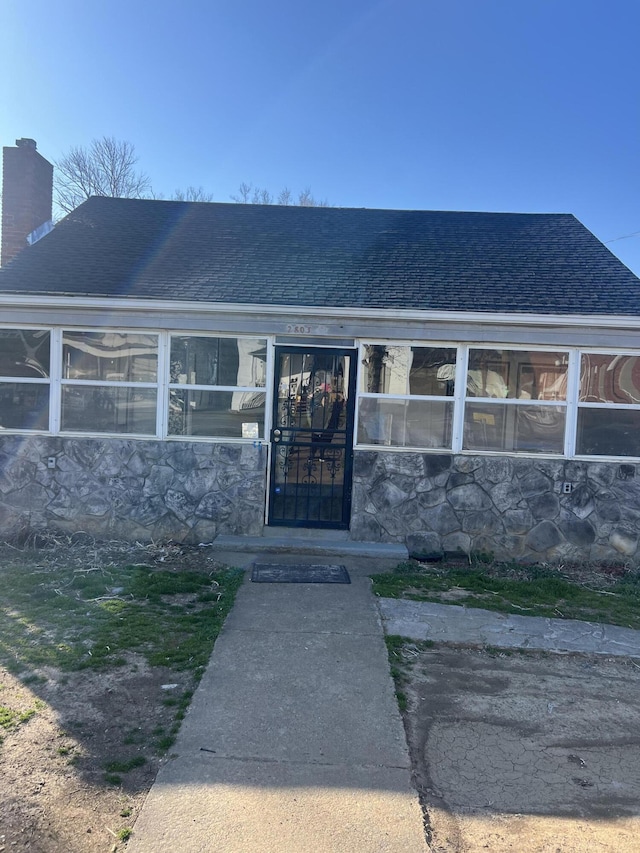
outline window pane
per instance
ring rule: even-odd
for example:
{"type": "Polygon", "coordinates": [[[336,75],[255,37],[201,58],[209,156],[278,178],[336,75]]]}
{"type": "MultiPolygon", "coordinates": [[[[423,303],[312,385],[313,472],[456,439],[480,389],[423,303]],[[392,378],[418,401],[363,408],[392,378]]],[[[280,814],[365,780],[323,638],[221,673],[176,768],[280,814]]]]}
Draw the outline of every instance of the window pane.
{"type": "Polygon", "coordinates": [[[618,409],[580,408],[578,412],[578,423],[576,452],[581,455],[630,456],[640,457],[640,410],[618,409]]]}
{"type": "Polygon", "coordinates": [[[266,383],[266,340],[255,338],[218,338],[187,336],[173,336],[171,340],[171,382],[183,384],[240,386],[247,387],[264,387],[266,383]]]}
{"type": "Polygon", "coordinates": [[[41,330],[17,330],[1,329],[0,334],[0,376],[34,378],[45,378],[49,376],[50,370],[50,332],[41,330]]]}
{"type": "Polygon", "coordinates": [[[157,335],[136,334],[109,332],[74,332],[64,331],[63,336],[63,377],[69,379],[139,382],[155,382],[157,378],[157,362],[158,340],[157,335]]]}
{"type": "Polygon", "coordinates": [[[456,348],[367,345],[364,349],[364,356],[361,388],[364,392],[409,395],[440,396],[453,396],[456,358],[456,348]]]}
{"type": "Polygon", "coordinates": [[[640,357],[635,356],[604,354],[583,354],[581,360],[581,371],[580,402],[607,402],[623,404],[640,404],[640,357]]]}
{"type": "Polygon", "coordinates": [[[469,361],[467,381],[467,397],[482,397],[545,400],[564,400],[566,396],[566,383],[568,359],[567,353],[516,350],[512,351],[471,349],[469,353],[469,361]]]}
{"type": "Polygon", "coordinates": [[[562,454],[564,447],[565,406],[539,406],[467,403],[465,410],[463,448],[469,450],[520,451],[562,454]]]}
{"type": "Polygon", "coordinates": [[[427,448],[450,448],[452,429],[453,403],[447,402],[414,400],[386,400],[382,398],[362,398],[360,402],[358,422],[358,442],[364,444],[427,448]]]}
{"type": "Polygon", "coordinates": [[[174,435],[206,436],[211,437],[249,437],[253,438],[264,437],[265,394],[261,392],[247,392],[182,390],[172,389],[170,393],[169,434],[174,435]]]}
{"type": "Polygon", "coordinates": [[[49,385],[44,383],[1,383],[0,388],[0,429],[29,429],[48,430],[49,424],[49,385]]]}
{"type": "Polygon", "coordinates": [[[123,387],[68,386],[62,386],[62,429],[72,431],[141,434],[156,435],[156,389],[123,387]]]}

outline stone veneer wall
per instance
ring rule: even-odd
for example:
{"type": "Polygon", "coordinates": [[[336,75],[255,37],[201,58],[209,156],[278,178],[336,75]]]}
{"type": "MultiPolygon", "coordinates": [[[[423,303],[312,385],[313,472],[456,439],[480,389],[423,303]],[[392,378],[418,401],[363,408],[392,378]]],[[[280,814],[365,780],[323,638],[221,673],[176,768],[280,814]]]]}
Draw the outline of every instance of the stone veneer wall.
{"type": "Polygon", "coordinates": [[[639,562],[638,533],[640,518],[640,470],[633,464],[523,458],[365,451],[355,451],[351,537],[355,539],[407,543],[410,552],[436,556],[444,551],[491,552],[501,559],[536,560],[606,560],[639,562]],[[572,493],[563,494],[562,483],[572,483],[572,493]]]}
{"type": "MultiPolygon", "coordinates": [[[[640,562],[640,466],[621,463],[377,451],[355,451],[351,539],[367,541],[406,542],[411,552],[436,555],[444,551],[484,551],[509,560],[608,560],[640,562]],[[564,481],[574,486],[570,495],[560,491],[564,481]]],[[[34,436],[0,435],[0,539],[23,537],[39,531],[85,532],[97,537],[147,541],[172,539],[188,543],[209,542],[219,533],[260,535],[263,531],[267,451],[250,445],[34,436]],[[47,467],[50,456],[56,459],[55,469],[47,467]]]]}
{"type": "Polygon", "coordinates": [[[117,439],[69,438],[12,435],[0,437],[0,538],[22,537],[43,530],[71,532],[83,531],[97,537],[147,541],[172,539],[188,543],[209,542],[219,533],[256,535],[262,532],[264,517],[267,450],[244,444],[215,444],[117,439]],[[48,468],[49,457],[55,457],[55,468],[48,468]]]}

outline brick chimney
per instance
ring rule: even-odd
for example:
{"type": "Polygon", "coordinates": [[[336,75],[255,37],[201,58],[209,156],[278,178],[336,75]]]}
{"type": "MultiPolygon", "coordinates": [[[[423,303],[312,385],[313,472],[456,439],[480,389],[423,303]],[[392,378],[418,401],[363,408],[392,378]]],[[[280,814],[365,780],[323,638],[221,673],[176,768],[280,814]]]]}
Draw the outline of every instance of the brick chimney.
{"type": "Polygon", "coordinates": [[[16,140],[16,147],[3,147],[2,227],[0,263],[4,266],[28,245],[27,236],[52,220],[53,166],[37,152],[35,140],[25,138],[16,140]]]}

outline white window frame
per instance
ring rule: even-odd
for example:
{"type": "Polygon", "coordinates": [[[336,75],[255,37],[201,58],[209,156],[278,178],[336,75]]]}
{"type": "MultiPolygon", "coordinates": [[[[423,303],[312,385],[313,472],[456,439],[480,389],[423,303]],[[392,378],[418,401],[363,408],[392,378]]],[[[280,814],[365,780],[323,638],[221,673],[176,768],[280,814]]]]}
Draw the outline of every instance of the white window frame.
{"type": "MultiPolygon", "coordinates": [[[[54,350],[53,331],[50,327],[37,324],[3,324],[0,331],[21,331],[25,332],[44,331],[49,333],[49,377],[20,377],[5,375],[0,375],[0,385],[11,384],[25,384],[47,385],[49,389],[49,410],[48,414],[49,428],[51,428],[51,424],[53,405],[52,399],[54,382],[53,381],[54,350]]],[[[42,430],[36,429],[12,428],[8,429],[3,428],[1,433],[12,434],[42,434],[42,430]]]]}
{"type": "Polygon", "coordinates": [[[640,456],[632,456],[624,455],[610,456],[591,454],[577,454],[578,417],[581,409],[589,409],[635,411],[640,411],[640,403],[634,404],[628,404],[608,402],[580,402],[581,365],[583,356],[594,355],[615,357],[626,356],[640,359],[640,350],[601,348],[580,348],[576,353],[575,410],[575,416],[573,420],[574,433],[573,438],[573,444],[571,448],[574,458],[581,460],[596,462],[601,461],[617,461],[623,463],[628,463],[640,460],[640,456]]]}
{"type": "Polygon", "coordinates": [[[162,412],[163,417],[160,431],[162,438],[171,441],[224,442],[264,443],[269,432],[270,422],[270,409],[272,398],[273,339],[270,335],[230,333],[204,332],[190,330],[186,331],[171,330],[166,333],[166,351],[164,372],[166,391],[166,398],[162,412]],[[171,340],[174,337],[185,337],[236,340],[259,340],[265,342],[267,357],[265,365],[265,386],[242,386],[177,383],[170,381],[171,340]],[[169,403],[172,390],[183,391],[234,392],[261,393],[265,395],[265,410],[263,428],[263,433],[256,438],[243,438],[239,436],[211,436],[176,434],[169,434],[169,403]]]}
{"type": "MultiPolygon", "coordinates": [[[[464,455],[505,456],[558,459],[573,458],[576,429],[576,406],[580,350],[576,348],[551,345],[521,345],[499,342],[481,342],[457,343],[453,341],[429,341],[377,339],[360,339],[358,349],[358,368],[354,439],[354,445],[357,449],[376,450],[387,452],[451,453],[464,455]],[[477,349],[526,352],[563,353],[568,354],[567,375],[567,391],[565,400],[524,400],[512,398],[493,398],[467,397],[467,379],[470,351],[477,349]],[[564,449],[561,453],[505,450],[469,450],[463,448],[465,411],[467,401],[491,404],[557,406],[565,409],[564,449]],[[453,397],[446,397],[373,393],[361,390],[362,363],[365,345],[397,346],[450,349],[456,349],[456,363],[454,393],[453,397]],[[358,421],[360,414],[360,399],[368,397],[381,397],[385,399],[451,401],[453,405],[452,440],[450,448],[427,448],[423,446],[373,445],[358,442],[358,421]]],[[[585,457],[603,459],[610,457],[585,457]]]]}
{"type": "Polygon", "coordinates": [[[59,369],[57,404],[58,433],[63,436],[106,437],[148,439],[154,439],[159,437],[157,429],[158,420],[161,354],[161,341],[162,333],[157,330],[137,329],[131,329],[115,327],[74,327],[62,326],[57,329],[58,334],[57,363],[59,369]],[[112,333],[126,335],[153,336],[157,339],[156,382],[141,382],[83,379],[69,379],[64,377],[64,364],[63,357],[65,333],[86,333],[107,334],[112,333]],[[91,430],[71,430],[62,428],[62,403],[63,391],[64,387],[95,387],[118,388],[153,389],[156,393],[156,433],[134,433],[91,430]]]}
{"type": "MultiPolygon", "coordinates": [[[[640,358],[640,349],[604,347],[572,347],[548,345],[516,345],[500,342],[471,342],[406,340],[367,338],[356,341],[358,356],[356,386],[354,447],[385,452],[453,453],[466,455],[513,456],[557,459],[576,459],[589,462],[640,462],[640,456],[600,456],[575,453],[579,409],[584,408],[640,410],[640,404],[600,403],[579,403],[581,357],[588,354],[640,358]],[[486,349],[531,352],[568,352],[566,401],[530,400],[466,397],[469,349],[486,349]],[[517,405],[564,405],[566,413],[564,454],[524,451],[464,450],[462,446],[466,399],[488,404],[517,405]],[[453,397],[428,395],[376,394],[360,390],[364,345],[456,349],[456,365],[453,397]],[[367,397],[381,397],[391,400],[419,400],[451,403],[453,407],[452,441],[450,448],[401,447],[358,443],[357,434],[360,400],[367,397]]],[[[2,434],[26,434],[147,440],[152,439],[211,443],[229,443],[264,444],[270,433],[273,403],[274,335],[267,335],[210,331],[145,329],[113,326],[99,327],[48,326],[28,323],[3,323],[0,330],[47,331],[50,336],[50,361],[48,378],[0,376],[0,383],[42,384],[49,387],[49,429],[5,429],[2,434]],[[189,385],[170,382],[170,336],[183,336],[266,340],[266,386],[257,388],[250,387],[189,385]],[[157,381],[129,383],[94,380],[63,379],[62,337],[64,331],[156,335],[158,342],[157,381]],[[245,391],[265,393],[265,409],[264,432],[257,440],[232,437],[168,435],[168,405],[170,388],[193,390],[245,391]],[[62,390],[63,385],[150,388],[156,389],[156,434],[118,433],[61,430],[61,413],[62,390]]]]}
{"type": "Polygon", "coordinates": [[[461,352],[463,348],[459,343],[451,342],[437,342],[409,340],[381,339],[359,339],[358,344],[358,367],[356,379],[356,397],[354,435],[354,445],[360,449],[370,449],[401,452],[417,452],[452,453],[451,448],[417,446],[413,445],[387,445],[362,443],[358,442],[358,429],[360,413],[360,400],[365,399],[378,399],[404,401],[445,402],[450,404],[452,408],[452,442],[455,442],[457,419],[456,390],[458,389],[461,372],[461,352]],[[454,379],[454,396],[447,396],[385,393],[362,391],[361,386],[363,371],[363,362],[366,346],[375,346],[432,349],[452,349],[456,351],[456,359],[454,379]]]}
{"type": "Polygon", "coordinates": [[[208,331],[145,329],[113,326],[106,327],[84,326],[45,326],[41,324],[8,323],[0,325],[0,330],[44,331],[49,333],[50,361],[49,378],[12,377],[0,377],[0,382],[41,384],[49,386],[49,414],[48,429],[4,429],[0,434],[26,434],[89,438],[114,438],[132,440],[159,440],[213,443],[239,443],[263,445],[270,431],[273,396],[272,384],[274,337],[270,335],[208,331]],[[196,389],[257,392],[265,394],[264,434],[257,439],[226,436],[207,436],[167,435],[170,376],[170,339],[171,335],[182,336],[262,340],[266,342],[265,386],[253,388],[236,386],[200,386],[176,385],[181,389],[192,387],[196,389]],[[63,377],[63,336],[64,332],[85,332],[148,335],[157,337],[157,374],[155,382],[120,382],[105,380],[67,379],[63,377]],[[68,430],[62,430],[62,387],[75,386],[131,387],[138,389],[150,388],[156,390],[156,414],[155,433],[138,433],[68,430]]]}
{"type": "Polygon", "coordinates": [[[476,344],[472,343],[465,346],[465,368],[464,383],[462,387],[463,406],[460,442],[460,452],[470,455],[481,454],[525,456],[539,458],[550,458],[555,459],[564,458],[568,444],[567,432],[571,413],[569,405],[569,389],[572,384],[571,370],[572,366],[572,352],[570,348],[559,346],[539,345],[487,344],[476,344]],[[472,350],[483,350],[487,351],[561,353],[567,355],[567,392],[564,400],[552,400],[509,398],[467,396],[467,377],[469,366],[469,357],[472,350]],[[464,421],[467,403],[479,403],[484,406],[497,405],[528,407],[538,406],[563,408],[565,412],[565,419],[563,449],[557,453],[548,451],[486,450],[464,448],[464,421]]]}

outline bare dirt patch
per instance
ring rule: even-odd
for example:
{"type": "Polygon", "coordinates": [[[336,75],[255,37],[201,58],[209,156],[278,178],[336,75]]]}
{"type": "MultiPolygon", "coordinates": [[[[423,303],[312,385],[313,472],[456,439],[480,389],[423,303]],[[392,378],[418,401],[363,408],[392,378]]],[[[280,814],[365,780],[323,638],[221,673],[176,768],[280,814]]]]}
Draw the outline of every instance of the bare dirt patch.
{"type": "Polygon", "coordinates": [[[627,853],[637,852],[640,827],[640,667],[634,661],[575,655],[511,654],[479,649],[427,648],[407,642],[395,657],[400,672],[399,687],[406,698],[405,724],[414,768],[414,777],[424,810],[427,835],[433,853],[473,853],[517,851],[532,853],[627,853]]]}
{"type": "Polygon", "coordinates": [[[4,736],[0,751],[0,849],[40,851],[47,853],[68,851],[104,851],[114,848],[119,830],[132,825],[144,798],[154,779],[161,759],[159,754],[150,754],[147,745],[157,739],[158,730],[168,731],[172,724],[172,708],[163,705],[162,683],[188,680],[185,675],[148,669],[142,659],[135,659],[111,674],[87,672],[66,675],[50,670],[43,684],[27,685],[0,667],[0,704],[10,707],[37,708],[36,713],[26,722],[4,736]],[[144,757],[144,764],[132,767],[126,774],[109,773],[107,767],[119,758],[130,762],[138,756],[144,757]]]}
{"type": "MultiPolygon", "coordinates": [[[[150,665],[143,654],[127,652],[112,665],[70,671],[46,665],[25,667],[19,660],[0,667],[0,727],[0,853],[28,850],[32,853],[96,853],[121,849],[170,746],[172,737],[199,676],[193,669],[150,665]]],[[[56,564],[81,570],[136,563],[176,571],[192,570],[200,572],[219,567],[211,552],[191,548],[84,544],[60,542],[43,550],[19,550],[18,557],[25,570],[46,568],[55,574],[56,564]]],[[[174,608],[194,607],[188,594],[168,597],[174,608]]],[[[0,545],[0,561],[17,558],[15,550],[0,545]]],[[[20,613],[0,613],[0,620],[21,619],[20,613]]]]}

